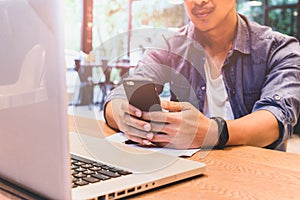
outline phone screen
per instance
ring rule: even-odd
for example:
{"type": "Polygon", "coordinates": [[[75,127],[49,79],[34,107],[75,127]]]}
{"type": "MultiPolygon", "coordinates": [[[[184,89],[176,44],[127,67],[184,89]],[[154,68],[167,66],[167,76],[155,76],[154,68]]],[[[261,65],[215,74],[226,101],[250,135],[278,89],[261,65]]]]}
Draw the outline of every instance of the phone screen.
{"type": "Polygon", "coordinates": [[[127,98],[130,104],[142,110],[147,112],[154,111],[161,111],[162,109],[160,105],[160,101],[155,85],[151,79],[143,78],[135,79],[137,78],[126,78],[123,80],[123,84],[127,98]]]}

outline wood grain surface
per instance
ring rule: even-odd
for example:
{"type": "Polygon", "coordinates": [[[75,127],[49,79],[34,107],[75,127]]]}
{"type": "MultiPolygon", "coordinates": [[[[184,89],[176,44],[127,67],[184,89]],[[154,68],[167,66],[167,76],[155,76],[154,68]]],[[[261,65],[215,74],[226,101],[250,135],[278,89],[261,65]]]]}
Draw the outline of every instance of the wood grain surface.
{"type": "Polygon", "coordinates": [[[194,155],[191,159],[206,163],[207,167],[204,176],[198,177],[159,189],[135,196],[134,199],[210,199],[226,199],[230,200],[235,199],[241,200],[254,199],[268,199],[272,200],[285,199],[300,199],[300,155],[253,147],[245,146],[229,147],[224,150],[213,150],[203,157],[198,155],[204,154],[200,152],[194,155]]]}
{"type": "MultiPolygon", "coordinates": [[[[234,147],[228,147],[223,150],[201,151],[197,153],[189,159],[204,162],[207,166],[205,174],[194,178],[176,183],[137,195],[129,199],[176,199],[180,200],[185,199],[195,199],[222,200],[226,199],[230,200],[235,199],[239,200],[256,199],[263,199],[278,200],[282,199],[291,200],[300,200],[300,155],[296,154],[247,146],[238,146],[234,147]]],[[[97,137],[99,136],[99,129],[106,136],[115,133],[113,130],[106,126],[104,122],[80,117],[73,118],[72,116],[69,116],[69,126],[71,130],[77,130],[82,133],[97,137]],[[76,122],[77,126],[72,125],[70,121],[76,122]]]]}
{"type": "MultiPolygon", "coordinates": [[[[300,155],[296,154],[247,146],[237,146],[235,147],[228,147],[223,150],[201,151],[189,158],[196,161],[203,162],[207,165],[204,175],[192,178],[155,189],[131,197],[127,199],[157,200],[164,199],[180,200],[185,199],[191,200],[196,199],[219,200],[231,200],[235,199],[240,200],[256,200],[260,199],[265,200],[282,200],[300,200],[300,155]]],[[[96,137],[105,137],[116,132],[105,125],[105,122],[81,117],[69,116],[69,131],[82,133],[96,137]]],[[[0,193],[0,199],[16,199],[16,197],[1,190],[0,193]]]]}

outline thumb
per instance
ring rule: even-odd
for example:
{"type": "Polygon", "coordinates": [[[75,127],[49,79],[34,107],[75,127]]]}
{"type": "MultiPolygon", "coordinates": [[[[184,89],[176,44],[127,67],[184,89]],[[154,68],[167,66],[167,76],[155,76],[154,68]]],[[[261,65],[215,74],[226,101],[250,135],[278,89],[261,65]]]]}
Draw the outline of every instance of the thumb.
{"type": "Polygon", "coordinates": [[[182,111],[182,106],[180,102],[168,101],[162,100],[161,102],[161,106],[162,108],[171,112],[178,112],[182,111]]]}

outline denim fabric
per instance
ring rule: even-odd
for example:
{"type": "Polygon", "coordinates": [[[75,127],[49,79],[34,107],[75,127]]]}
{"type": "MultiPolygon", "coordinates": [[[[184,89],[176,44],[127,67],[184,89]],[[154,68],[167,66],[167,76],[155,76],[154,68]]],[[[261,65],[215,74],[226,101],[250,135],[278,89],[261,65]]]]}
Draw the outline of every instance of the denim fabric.
{"type": "MultiPolygon", "coordinates": [[[[295,38],[273,31],[268,27],[262,26],[250,21],[242,15],[238,15],[238,23],[235,40],[222,69],[222,73],[229,100],[235,118],[239,118],[257,110],[267,110],[273,113],[279,122],[280,130],[280,138],[275,142],[265,148],[281,150],[285,150],[285,142],[292,133],[295,125],[300,114],[300,48],[299,43],[295,38]]],[[[162,41],[154,48],[147,50],[131,77],[147,77],[151,78],[156,82],[158,90],[161,92],[163,83],[170,83],[171,96],[171,100],[176,101],[187,101],[191,103],[202,112],[206,94],[206,82],[204,72],[204,64],[206,57],[204,50],[197,41],[198,35],[194,25],[190,22],[177,33],[170,37],[162,37],[162,41]]],[[[123,89],[121,87],[114,90],[107,98],[107,102],[113,98],[125,98],[123,89]]]]}

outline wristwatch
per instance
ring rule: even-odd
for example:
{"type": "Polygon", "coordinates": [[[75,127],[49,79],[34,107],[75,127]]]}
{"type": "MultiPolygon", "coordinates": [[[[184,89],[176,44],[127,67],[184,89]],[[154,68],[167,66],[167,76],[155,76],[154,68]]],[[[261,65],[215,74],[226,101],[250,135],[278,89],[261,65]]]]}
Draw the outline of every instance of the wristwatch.
{"type": "Polygon", "coordinates": [[[218,126],[218,132],[219,136],[218,143],[214,148],[219,149],[223,149],[227,142],[229,138],[229,135],[226,121],[223,118],[219,117],[213,117],[209,118],[212,119],[217,122],[218,126]]]}

